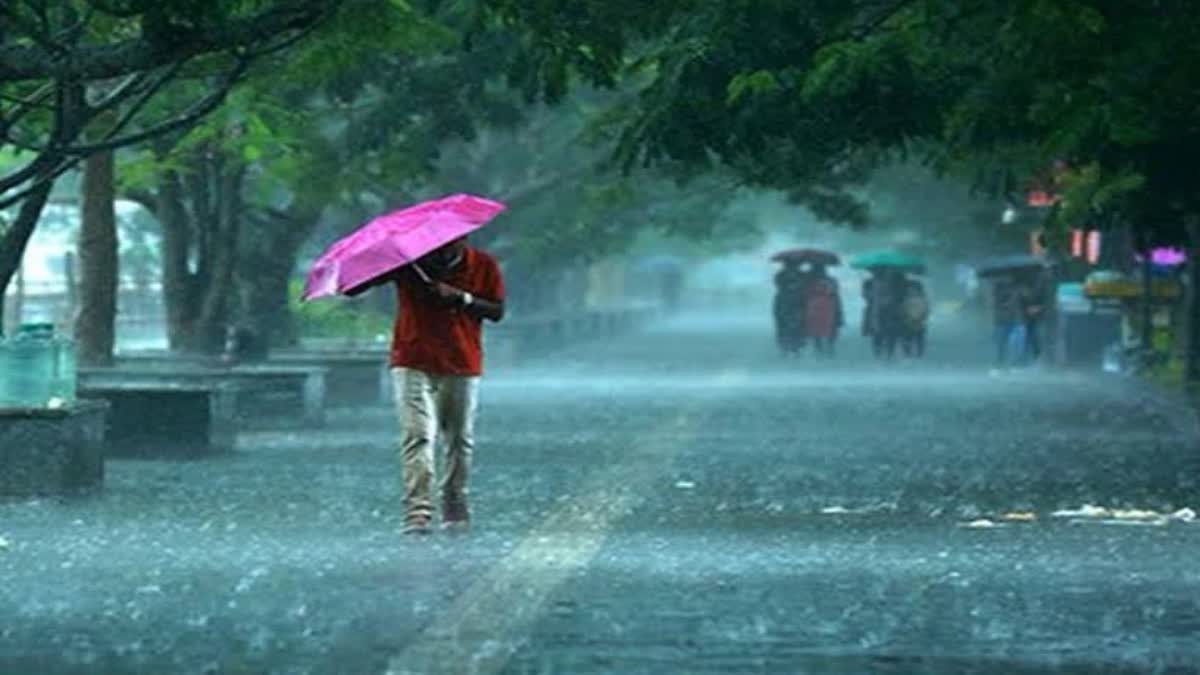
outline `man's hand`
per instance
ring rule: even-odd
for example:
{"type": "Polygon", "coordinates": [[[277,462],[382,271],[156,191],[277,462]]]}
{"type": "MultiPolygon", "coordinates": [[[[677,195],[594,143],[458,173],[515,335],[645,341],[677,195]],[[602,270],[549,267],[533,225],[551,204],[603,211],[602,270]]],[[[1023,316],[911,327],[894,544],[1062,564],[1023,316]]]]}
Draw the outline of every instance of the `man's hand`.
{"type": "Polygon", "coordinates": [[[436,297],[449,304],[462,304],[465,294],[462,290],[443,282],[436,282],[433,286],[433,291],[436,297]]]}
{"type": "Polygon", "coordinates": [[[494,322],[502,320],[505,311],[503,302],[496,302],[470,295],[466,291],[442,282],[436,282],[430,286],[430,291],[441,301],[450,306],[459,307],[469,315],[478,319],[486,319],[494,322]]]}

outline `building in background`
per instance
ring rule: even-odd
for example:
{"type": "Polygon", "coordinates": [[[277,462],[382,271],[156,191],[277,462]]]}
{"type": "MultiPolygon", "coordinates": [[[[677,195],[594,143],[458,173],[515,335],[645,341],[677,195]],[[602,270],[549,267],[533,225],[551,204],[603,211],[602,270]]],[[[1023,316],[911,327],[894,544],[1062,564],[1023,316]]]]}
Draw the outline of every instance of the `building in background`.
{"type": "MultiPolygon", "coordinates": [[[[61,334],[72,334],[77,307],[77,267],[80,212],[78,204],[65,200],[57,200],[47,205],[25,252],[17,276],[6,291],[4,325],[6,335],[21,323],[40,322],[53,323],[61,334]]],[[[120,346],[165,346],[164,311],[161,288],[160,240],[157,223],[145,209],[134,202],[118,200],[116,205],[119,245],[120,276],[118,297],[117,338],[120,346]]]]}

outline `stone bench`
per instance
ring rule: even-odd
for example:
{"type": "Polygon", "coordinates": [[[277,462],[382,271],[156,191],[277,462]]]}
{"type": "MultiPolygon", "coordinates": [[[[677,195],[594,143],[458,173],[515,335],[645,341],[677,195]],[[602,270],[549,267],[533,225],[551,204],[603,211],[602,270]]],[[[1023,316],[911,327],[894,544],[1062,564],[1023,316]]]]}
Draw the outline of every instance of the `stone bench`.
{"type": "Polygon", "coordinates": [[[377,348],[337,350],[325,348],[321,349],[285,349],[271,352],[267,364],[280,366],[325,368],[327,372],[326,379],[326,399],[333,405],[390,405],[392,400],[392,380],[388,366],[388,352],[377,348]]]}
{"type": "Polygon", "coordinates": [[[239,384],[238,418],[243,427],[277,426],[279,420],[295,421],[307,428],[319,428],[324,426],[326,417],[327,385],[328,368],[322,366],[290,365],[265,363],[234,366],[225,372],[239,384]]]}
{"type": "MultiPolygon", "coordinates": [[[[267,367],[296,368],[316,368],[325,370],[324,384],[325,392],[321,406],[390,404],[392,397],[391,379],[388,367],[388,352],[375,346],[361,348],[349,347],[291,348],[271,351],[266,362],[250,363],[231,367],[237,370],[267,367]]],[[[231,366],[220,358],[191,355],[175,355],[163,350],[139,350],[119,353],[117,363],[125,367],[180,368],[204,368],[218,370],[230,370],[231,366]]],[[[316,405],[316,400],[310,397],[310,405],[316,405]]],[[[309,381],[310,388],[316,386],[315,382],[309,381]]],[[[318,414],[312,419],[321,419],[318,414]]]]}
{"type": "Polygon", "coordinates": [[[108,404],[98,401],[80,401],[76,405],[61,409],[0,409],[0,496],[15,497],[53,496],[86,492],[101,489],[104,476],[104,436],[108,404]]]}
{"type": "Polygon", "coordinates": [[[238,384],[238,396],[235,415],[242,427],[262,428],[290,424],[311,428],[322,427],[325,420],[327,368],[314,366],[284,365],[269,363],[221,365],[219,361],[172,357],[167,355],[121,355],[115,368],[80,369],[81,382],[96,377],[102,377],[109,381],[132,378],[142,381],[175,382],[230,382],[238,384]]]}
{"type": "Polygon", "coordinates": [[[107,401],[110,408],[104,440],[107,454],[113,457],[195,457],[231,452],[234,447],[237,428],[236,411],[238,388],[237,383],[208,380],[170,381],[155,377],[139,378],[123,374],[93,372],[80,375],[79,395],[107,401]]]}

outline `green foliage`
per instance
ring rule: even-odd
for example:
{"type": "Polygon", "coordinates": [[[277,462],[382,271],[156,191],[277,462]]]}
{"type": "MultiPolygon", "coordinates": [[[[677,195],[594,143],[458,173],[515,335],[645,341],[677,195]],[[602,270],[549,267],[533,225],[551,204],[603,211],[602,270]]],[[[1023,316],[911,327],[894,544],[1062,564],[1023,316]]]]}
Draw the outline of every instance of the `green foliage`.
{"type": "Polygon", "coordinates": [[[1064,224],[1087,222],[1093,214],[1107,210],[1136,194],[1145,185],[1145,176],[1128,171],[1114,175],[1108,175],[1097,161],[1067,172],[1062,178],[1062,201],[1055,215],[1057,222],[1064,224]]]}
{"type": "Polygon", "coordinates": [[[555,269],[578,266],[628,249],[644,231],[655,231],[667,237],[725,241],[738,231],[727,227],[728,209],[740,195],[733,180],[718,171],[685,182],[664,170],[638,170],[624,175],[611,163],[614,141],[597,119],[620,94],[603,94],[581,88],[556,106],[530,109],[523,124],[511,129],[482,128],[476,137],[445,145],[433,177],[422,194],[434,194],[462,190],[488,195],[506,202],[511,209],[474,237],[484,247],[499,247],[505,260],[521,268],[555,269]]]}
{"type": "Polygon", "coordinates": [[[1200,104],[1200,16],[1188,0],[1163,0],[1144,6],[1122,0],[986,0],[951,4],[943,0],[818,2],[797,11],[793,3],[710,0],[657,3],[587,0],[573,3],[571,18],[555,17],[552,4],[490,0],[488,7],[532,35],[529,43],[543,58],[575,65],[568,45],[604,44],[641,87],[636,101],[622,103],[620,155],[630,164],[672,162],[704,167],[715,157],[751,184],[782,189],[827,218],[861,223],[869,217],[852,197],[872,166],[892,161],[893,152],[921,152],[920,159],[970,178],[977,186],[1015,197],[1023,182],[1060,159],[1075,167],[1098,166],[1100,179],[1080,183],[1074,190],[1071,218],[1132,223],[1163,240],[1182,237],[1180,223],[1200,217],[1200,196],[1188,179],[1200,147],[1200,130],[1193,121],[1200,104]],[[596,21],[623,12],[624,29],[595,30],[596,21]]]}
{"type": "Polygon", "coordinates": [[[392,327],[392,317],[371,309],[362,301],[344,301],[338,302],[323,300],[303,303],[299,300],[302,290],[302,284],[294,282],[289,292],[290,308],[296,321],[297,331],[301,337],[322,338],[339,338],[361,340],[373,340],[381,336],[390,336],[392,327]]]}
{"type": "Polygon", "coordinates": [[[769,70],[759,70],[749,73],[742,73],[735,76],[729,83],[727,101],[735,104],[747,95],[761,95],[778,92],[781,87],[780,80],[769,70]]]}

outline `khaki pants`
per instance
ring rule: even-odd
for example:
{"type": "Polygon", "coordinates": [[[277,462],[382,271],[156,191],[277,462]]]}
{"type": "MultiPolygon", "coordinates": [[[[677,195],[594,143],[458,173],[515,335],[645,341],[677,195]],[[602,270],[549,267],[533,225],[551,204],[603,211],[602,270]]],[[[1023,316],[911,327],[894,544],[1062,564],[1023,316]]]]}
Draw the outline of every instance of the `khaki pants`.
{"type": "Polygon", "coordinates": [[[393,368],[392,372],[397,413],[402,429],[401,453],[403,466],[403,485],[407,520],[433,519],[432,486],[435,479],[435,449],[440,438],[446,449],[445,474],[440,486],[444,510],[465,509],[468,492],[468,482],[474,443],[474,423],[477,410],[479,377],[432,375],[415,369],[393,368]]]}

